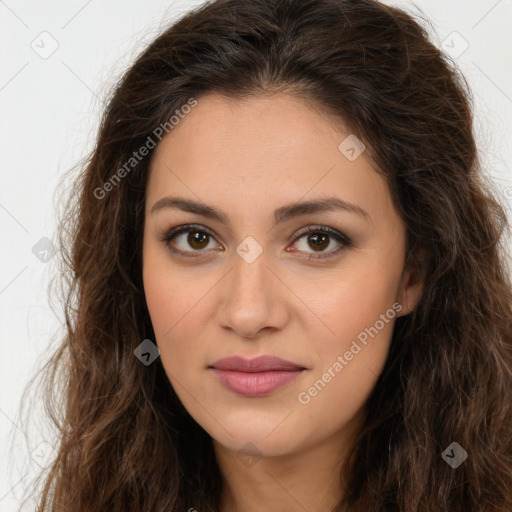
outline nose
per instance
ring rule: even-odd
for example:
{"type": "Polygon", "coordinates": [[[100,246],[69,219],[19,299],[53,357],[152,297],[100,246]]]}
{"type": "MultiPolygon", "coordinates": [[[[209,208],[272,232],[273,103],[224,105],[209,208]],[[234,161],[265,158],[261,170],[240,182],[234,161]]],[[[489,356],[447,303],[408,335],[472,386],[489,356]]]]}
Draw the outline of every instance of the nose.
{"type": "Polygon", "coordinates": [[[252,262],[247,261],[236,253],[233,256],[233,267],[226,277],[221,293],[222,301],[220,309],[220,323],[222,327],[233,331],[240,337],[253,339],[258,337],[263,332],[282,329],[288,320],[287,295],[289,300],[290,291],[277,276],[277,272],[269,264],[269,259],[265,251],[252,262]]]}

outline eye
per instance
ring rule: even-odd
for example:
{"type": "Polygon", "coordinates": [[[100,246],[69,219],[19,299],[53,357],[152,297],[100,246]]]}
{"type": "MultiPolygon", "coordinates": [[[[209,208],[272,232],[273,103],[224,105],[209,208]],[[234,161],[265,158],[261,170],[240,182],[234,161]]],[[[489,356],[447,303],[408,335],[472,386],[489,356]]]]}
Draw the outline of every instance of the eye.
{"type": "MultiPolygon", "coordinates": [[[[309,258],[324,258],[336,254],[344,248],[348,248],[352,246],[352,241],[346,236],[334,229],[324,226],[310,226],[301,232],[295,240],[295,243],[304,238],[305,242],[302,248],[313,248],[313,254],[311,252],[309,258]],[[325,249],[330,246],[333,240],[338,244],[337,248],[326,251],[325,249]],[[316,252],[318,255],[314,254],[316,252]]],[[[303,249],[298,249],[302,252],[308,252],[303,249]]]]}
{"type": "Polygon", "coordinates": [[[193,257],[200,256],[200,254],[193,254],[195,253],[199,253],[209,248],[213,248],[213,246],[209,247],[210,243],[214,240],[213,235],[210,231],[199,225],[185,225],[171,230],[167,233],[166,233],[162,239],[166,244],[171,252],[193,257]],[[176,248],[172,245],[178,242],[182,242],[182,248],[176,248]],[[194,250],[191,251],[186,248],[187,245],[194,250]]]}
{"type": "MultiPolygon", "coordinates": [[[[220,245],[214,243],[214,235],[207,229],[200,225],[184,225],[171,230],[163,236],[161,240],[165,242],[171,252],[180,254],[189,257],[194,257],[201,256],[201,252],[216,247],[223,250],[220,245]],[[182,246],[177,248],[177,247],[181,242],[182,246]]],[[[331,228],[324,226],[310,226],[301,231],[294,241],[294,244],[305,238],[305,242],[299,252],[308,252],[306,248],[313,248],[313,252],[309,254],[309,258],[323,258],[328,257],[337,253],[341,250],[352,246],[352,241],[347,237],[341,233],[331,228]],[[333,239],[337,248],[326,251],[325,249],[332,245],[333,239]]]]}

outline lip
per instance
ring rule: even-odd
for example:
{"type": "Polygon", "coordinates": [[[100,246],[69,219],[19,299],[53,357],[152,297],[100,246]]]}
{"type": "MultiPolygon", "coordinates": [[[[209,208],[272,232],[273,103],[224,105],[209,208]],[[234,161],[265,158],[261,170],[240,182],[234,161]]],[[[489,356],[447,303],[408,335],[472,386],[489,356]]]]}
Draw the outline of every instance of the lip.
{"type": "Polygon", "coordinates": [[[224,386],[229,390],[240,395],[247,397],[258,397],[266,395],[278,389],[298,377],[306,368],[286,360],[271,356],[262,356],[252,359],[247,359],[237,356],[219,360],[209,367],[224,386]]]}
{"type": "Polygon", "coordinates": [[[238,356],[229,357],[217,361],[210,366],[216,369],[243,372],[254,372],[281,371],[303,370],[305,367],[295,363],[273,356],[264,355],[252,359],[248,359],[238,356]]]}

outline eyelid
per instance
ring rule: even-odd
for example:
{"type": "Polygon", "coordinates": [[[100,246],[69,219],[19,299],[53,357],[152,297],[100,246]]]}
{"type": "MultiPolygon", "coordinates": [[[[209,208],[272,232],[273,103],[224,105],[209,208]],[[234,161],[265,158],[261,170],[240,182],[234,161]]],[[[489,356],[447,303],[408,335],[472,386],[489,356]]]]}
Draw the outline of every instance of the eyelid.
{"type": "MultiPolygon", "coordinates": [[[[328,226],[317,224],[306,226],[290,237],[290,241],[296,242],[308,233],[322,233],[336,240],[339,245],[339,248],[325,252],[318,252],[316,257],[314,251],[304,258],[311,259],[326,259],[338,253],[343,249],[347,249],[353,247],[353,241],[341,232],[328,226]]],[[[172,240],[181,234],[192,231],[196,231],[204,233],[210,236],[218,243],[217,237],[212,230],[201,224],[187,224],[178,226],[167,231],[160,237],[160,241],[165,242],[170,251],[188,257],[196,257],[201,256],[205,253],[208,254],[208,250],[196,251],[193,250],[185,251],[171,247],[172,240]]],[[[295,251],[300,253],[301,251],[295,251]]]]}

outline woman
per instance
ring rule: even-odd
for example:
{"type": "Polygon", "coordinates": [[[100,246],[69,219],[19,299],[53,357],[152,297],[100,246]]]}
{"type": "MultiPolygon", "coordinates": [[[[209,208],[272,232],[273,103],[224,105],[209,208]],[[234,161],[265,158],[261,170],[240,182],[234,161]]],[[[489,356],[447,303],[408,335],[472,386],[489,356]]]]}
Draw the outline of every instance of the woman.
{"type": "Polygon", "coordinates": [[[325,511],[512,511],[512,331],[511,286],[500,244],[506,221],[502,208],[482,181],[472,130],[472,114],[465,82],[410,15],[372,0],[216,0],[186,15],[150,44],[121,80],[106,109],[95,149],[78,183],[62,229],[71,286],[66,309],[68,334],[48,367],[49,377],[67,382],[59,449],[40,500],[40,511],[325,511]]]}

